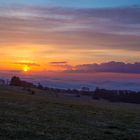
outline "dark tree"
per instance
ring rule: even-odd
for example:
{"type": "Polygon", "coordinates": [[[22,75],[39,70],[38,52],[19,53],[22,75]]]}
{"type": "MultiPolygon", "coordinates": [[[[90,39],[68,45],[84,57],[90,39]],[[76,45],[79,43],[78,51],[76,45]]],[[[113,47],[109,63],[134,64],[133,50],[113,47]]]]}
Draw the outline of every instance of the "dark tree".
{"type": "Polygon", "coordinates": [[[19,77],[14,76],[14,77],[11,78],[10,85],[13,86],[20,86],[21,85],[21,81],[19,77]]]}
{"type": "Polygon", "coordinates": [[[91,90],[87,87],[82,87],[82,89],[81,90],[85,92],[89,92],[91,90]]]}
{"type": "Polygon", "coordinates": [[[44,89],[44,88],[39,82],[37,88],[40,89],[44,89]]]}
{"type": "Polygon", "coordinates": [[[33,87],[35,86],[31,83],[24,81],[20,80],[20,78],[15,76],[13,77],[12,77],[10,82],[10,86],[18,86],[26,88],[26,87],[30,88],[28,87],[33,87]]]}

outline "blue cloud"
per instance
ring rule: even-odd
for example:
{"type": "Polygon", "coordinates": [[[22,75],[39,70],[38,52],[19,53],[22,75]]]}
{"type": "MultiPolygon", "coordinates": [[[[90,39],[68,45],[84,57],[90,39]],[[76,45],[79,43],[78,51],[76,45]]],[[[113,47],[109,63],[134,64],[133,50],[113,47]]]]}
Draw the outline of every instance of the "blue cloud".
{"type": "Polygon", "coordinates": [[[131,63],[117,62],[113,61],[111,62],[110,62],[98,64],[94,63],[96,64],[89,64],[77,65],[75,68],[75,70],[68,71],[71,72],[83,72],[87,73],[92,72],[104,72],[119,73],[140,74],[140,63],[131,63]]]}

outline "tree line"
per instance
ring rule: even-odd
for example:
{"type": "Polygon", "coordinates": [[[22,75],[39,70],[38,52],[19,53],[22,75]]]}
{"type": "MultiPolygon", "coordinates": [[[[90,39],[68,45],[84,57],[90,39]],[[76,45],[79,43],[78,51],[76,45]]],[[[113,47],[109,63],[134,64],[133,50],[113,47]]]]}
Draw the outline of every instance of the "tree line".
{"type": "MultiPolygon", "coordinates": [[[[18,86],[26,88],[28,88],[29,91],[31,91],[30,87],[31,88],[36,88],[42,90],[44,90],[49,93],[53,93],[55,94],[62,93],[73,94],[77,96],[75,97],[86,96],[90,96],[93,98],[91,99],[98,100],[103,99],[112,102],[116,102],[133,103],[140,104],[140,90],[139,92],[127,90],[111,90],[99,88],[98,87],[93,91],[89,91],[91,90],[87,87],[82,87],[82,89],[81,90],[73,89],[63,89],[55,88],[45,87],[39,83],[38,85],[33,85],[35,84],[25,81],[21,80],[19,77],[13,76],[15,77],[12,77],[10,82],[10,86],[18,86]]],[[[32,94],[36,94],[32,91],[32,94]]]]}

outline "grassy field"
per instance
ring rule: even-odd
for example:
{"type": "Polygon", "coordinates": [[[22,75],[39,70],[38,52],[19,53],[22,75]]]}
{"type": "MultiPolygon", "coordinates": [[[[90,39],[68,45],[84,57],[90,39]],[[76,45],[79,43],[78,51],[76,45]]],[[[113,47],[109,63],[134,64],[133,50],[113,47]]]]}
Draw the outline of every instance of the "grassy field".
{"type": "Polygon", "coordinates": [[[99,105],[94,104],[90,105],[86,105],[74,102],[64,102],[60,100],[48,98],[47,96],[43,97],[34,95],[29,95],[25,93],[21,89],[17,88],[5,87],[0,87],[0,140],[140,140],[140,106],[137,105],[133,106],[129,105],[129,108],[125,103],[122,108],[120,107],[111,106],[111,104],[103,106],[103,104],[99,105]]]}

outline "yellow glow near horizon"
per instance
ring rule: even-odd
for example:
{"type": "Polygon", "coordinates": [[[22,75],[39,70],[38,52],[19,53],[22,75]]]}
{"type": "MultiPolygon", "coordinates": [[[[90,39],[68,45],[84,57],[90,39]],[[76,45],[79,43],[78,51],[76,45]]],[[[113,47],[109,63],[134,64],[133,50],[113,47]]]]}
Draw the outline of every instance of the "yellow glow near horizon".
{"type": "Polygon", "coordinates": [[[67,67],[58,65],[50,65],[50,62],[60,62],[67,61],[69,66],[73,66],[77,65],[97,63],[99,64],[103,62],[114,61],[122,61],[128,63],[132,63],[140,59],[139,51],[122,50],[106,49],[90,49],[92,48],[87,49],[83,48],[71,49],[60,49],[60,45],[46,45],[30,43],[29,44],[23,43],[24,44],[8,45],[9,44],[4,45],[0,45],[0,70],[22,70],[22,72],[26,72],[43,71],[45,70],[50,71],[59,71],[67,69],[67,67]]]}
{"type": "Polygon", "coordinates": [[[23,70],[24,72],[28,72],[30,70],[29,65],[28,67],[27,65],[23,67],[23,70]]]}

